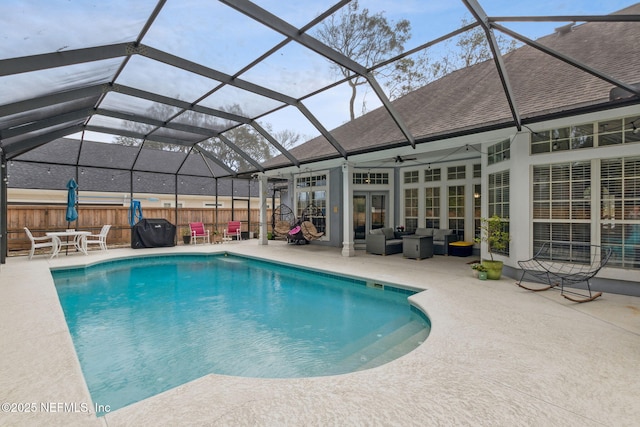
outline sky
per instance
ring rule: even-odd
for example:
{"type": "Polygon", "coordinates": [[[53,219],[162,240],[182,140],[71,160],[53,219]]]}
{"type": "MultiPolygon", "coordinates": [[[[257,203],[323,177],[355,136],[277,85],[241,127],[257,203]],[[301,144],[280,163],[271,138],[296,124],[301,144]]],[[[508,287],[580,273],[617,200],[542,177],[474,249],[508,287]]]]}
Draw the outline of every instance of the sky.
{"type": "MultiPolygon", "coordinates": [[[[156,0],[109,0],[0,0],[0,59],[76,49],[135,40],[156,4],[156,0]]],[[[209,0],[169,0],[142,41],[147,45],[231,75],[236,73],[260,55],[283,40],[283,36],[220,3],[209,0]]],[[[239,77],[296,98],[337,81],[340,77],[331,71],[327,60],[295,43],[290,43],[239,77]]],[[[411,22],[412,38],[404,48],[410,49],[458,28],[462,19],[471,17],[463,2],[454,0],[359,0],[361,9],[368,8],[372,14],[380,13],[393,23],[405,18],[411,22]]],[[[121,61],[117,59],[92,64],[0,77],[0,105],[49,93],[53,89],[66,89],[109,81],[121,61]]],[[[215,85],[214,81],[176,69],[140,56],[134,56],[119,78],[119,83],[191,102],[215,85]]],[[[489,16],[506,16],[583,15],[609,13],[631,5],[634,1],[612,0],[601,1],[587,0],[478,0],[489,16]]],[[[348,88],[343,85],[304,101],[308,109],[330,130],[348,121],[348,88]]],[[[285,19],[296,27],[302,26],[333,5],[336,0],[254,0],[257,5],[285,19]]],[[[202,104],[211,108],[224,109],[235,103],[252,116],[276,107],[278,103],[250,93],[229,87],[204,100],[202,104]]],[[[276,130],[292,129],[306,136],[316,135],[317,131],[293,108],[289,107],[263,120],[261,124],[269,124],[276,130]]],[[[529,24],[505,23],[504,25],[533,39],[549,34],[564,23],[553,22],[529,24]]],[[[369,111],[381,104],[370,90],[360,92],[357,106],[366,101],[369,111]]],[[[130,110],[143,107],[132,103],[130,110]]]]}

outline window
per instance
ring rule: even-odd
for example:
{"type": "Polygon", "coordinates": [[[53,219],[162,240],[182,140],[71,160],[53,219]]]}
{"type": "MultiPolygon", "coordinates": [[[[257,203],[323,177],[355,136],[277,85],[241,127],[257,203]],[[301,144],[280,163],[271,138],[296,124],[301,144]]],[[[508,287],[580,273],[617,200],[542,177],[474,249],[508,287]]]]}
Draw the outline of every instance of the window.
{"type": "Polygon", "coordinates": [[[425,181],[426,182],[436,182],[441,181],[441,170],[440,168],[430,169],[430,168],[424,171],[425,181]]]}
{"type": "Polygon", "coordinates": [[[536,132],[531,134],[531,153],[534,154],[581,149],[594,146],[594,123],[590,123],[536,132]]]}
{"type": "Polygon", "coordinates": [[[327,182],[326,174],[322,174],[315,176],[301,176],[296,179],[296,188],[303,188],[319,186],[326,186],[326,180],[327,182]]]}
{"type": "Polygon", "coordinates": [[[362,173],[358,172],[353,174],[353,184],[363,184],[367,185],[382,184],[389,184],[389,174],[385,172],[385,173],[376,172],[372,173],[370,172],[362,173]]]}
{"type": "Polygon", "coordinates": [[[407,231],[415,231],[418,225],[418,188],[412,188],[410,189],[405,189],[404,192],[405,195],[404,200],[405,210],[404,214],[405,226],[407,231]]]}
{"type": "Polygon", "coordinates": [[[488,165],[490,165],[506,160],[510,158],[510,140],[508,139],[490,146],[489,145],[488,152],[488,158],[487,156],[488,165]]]}
{"type": "MultiPolygon", "coordinates": [[[[489,174],[488,179],[488,216],[491,217],[495,215],[499,216],[501,218],[509,218],[509,209],[510,195],[509,191],[510,187],[510,170],[489,174]]],[[[503,250],[494,250],[494,252],[509,256],[509,246],[508,242],[506,248],[503,250]]],[[[509,225],[507,220],[503,221],[504,231],[509,231],[509,225]]],[[[476,228],[475,233],[481,233],[476,228]]]]}
{"type": "Polygon", "coordinates": [[[587,162],[575,162],[546,165],[538,165],[533,167],[533,246],[534,252],[546,241],[557,243],[556,247],[569,246],[573,243],[590,244],[591,240],[590,223],[590,213],[591,199],[590,195],[591,175],[591,163],[587,162]]]}
{"type": "Polygon", "coordinates": [[[509,170],[491,174],[488,177],[488,212],[489,216],[497,215],[502,218],[509,218],[509,196],[510,185],[509,181],[510,177],[510,172],[509,170]]]}
{"type": "Polygon", "coordinates": [[[304,210],[309,207],[314,206],[313,215],[308,220],[312,221],[318,231],[327,234],[326,225],[326,213],[328,185],[326,174],[319,174],[314,176],[299,176],[296,180],[295,199],[296,197],[296,217],[301,218],[304,210]]]}
{"type": "Polygon", "coordinates": [[[640,268],[640,156],[618,159],[607,159],[601,161],[601,240],[603,246],[613,247],[613,254],[609,261],[609,265],[627,268],[640,268]]]}
{"type": "Polygon", "coordinates": [[[448,228],[453,229],[460,239],[464,240],[464,227],[465,205],[464,201],[465,185],[459,186],[448,186],[448,200],[449,224],[448,228]]]}
{"type": "Polygon", "coordinates": [[[448,167],[447,172],[447,176],[448,180],[463,179],[465,179],[466,175],[466,170],[465,166],[451,166],[453,167],[448,167]]]}
{"type": "Polygon", "coordinates": [[[557,151],[562,151],[593,147],[596,139],[598,146],[607,146],[620,144],[640,142],[640,116],[631,116],[631,117],[612,119],[591,123],[531,133],[531,154],[546,153],[557,151]]]}
{"type": "Polygon", "coordinates": [[[474,164],[473,167],[473,178],[481,178],[482,171],[481,164],[474,164]]]}
{"type": "MultiPolygon", "coordinates": [[[[163,208],[170,208],[174,207],[174,203],[172,202],[162,202],[163,206],[163,208]]],[[[177,206],[178,208],[182,208],[183,207],[183,203],[181,202],[179,202],[177,206]]]]}
{"type": "Polygon", "coordinates": [[[616,119],[598,122],[598,146],[605,146],[619,144],[639,142],[640,140],[640,117],[636,116],[623,119],[616,119]]]}
{"type": "Polygon", "coordinates": [[[430,187],[425,189],[425,227],[430,228],[440,228],[440,187],[430,187]]]}
{"type": "Polygon", "coordinates": [[[419,181],[419,171],[406,171],[408,172],[404,172],[404,182],[405,184],[414,183],[418,183],[419,181]]]}

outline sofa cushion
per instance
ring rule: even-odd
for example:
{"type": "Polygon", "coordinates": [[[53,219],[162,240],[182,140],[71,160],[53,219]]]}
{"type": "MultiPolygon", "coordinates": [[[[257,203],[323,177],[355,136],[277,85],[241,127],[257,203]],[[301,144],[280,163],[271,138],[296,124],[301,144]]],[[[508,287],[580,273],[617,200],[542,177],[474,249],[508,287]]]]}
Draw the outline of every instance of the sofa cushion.
{"type": "Polygon", "coordinates": [[[440,241],[444,240],[444,236],[453,234],[453,230],[449,229],[436,229],[434,233],[434,240],[438,240],[440,241]]]}
{"type": "Polygon", "coordinates": [[[370,231],[370,234],[378,235],[382,235],[383,233],[382,229],[374,229],[370,231]]]}
{"type": "Polygon", "coordinates": [[[385,236],[385,238],[386,240],[390,240],[395,238],[394,232],[392,228],[382,228],[382,232],[385,236]]]}
{"type": "Polygon", "coordinates": [[[415,235],[422,236],[433,236],[434,234],[434,229],[432,228],[417,228],[415,231],[415,235]]]}

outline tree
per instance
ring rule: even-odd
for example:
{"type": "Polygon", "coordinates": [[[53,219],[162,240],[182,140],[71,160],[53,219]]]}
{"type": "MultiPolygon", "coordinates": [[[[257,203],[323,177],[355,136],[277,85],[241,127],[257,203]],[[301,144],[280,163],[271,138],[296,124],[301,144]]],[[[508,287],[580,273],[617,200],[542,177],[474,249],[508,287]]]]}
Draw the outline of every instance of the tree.
{"type": "MultiPolygon", "coordinates": [[[[191,115],[186,123],[182,120],[182,123],[208,129],[229,129],[221,134],[229,140],[252,159],[259,163],[266,161],[280,152],[264,138],[259,132],[249,125],[236,126],[236,122],[228,121],[222,123],[213,117],[202,115],[191,115]]],[[[253,168],[249,162],[220,138],[211,137],[197,144],[233,170],[241,171],[253,168]]],[[[273,133],[270,123],[263,126],[284,148],[289,148],[295,144],[301,139],[301,135],[292,131],[284,131],[273,133]]],[[[144,144],[145,148],[187,153],[192,147],[177,144],[172,145],[147,139],[144,144]]],[[[151,107],[146,115],[150,117],[168,117],[173,114],[173,107],[162,104],[158,104],[151,107]]],[[[115,142],[127,146],[139,146],[142,140],[130,137],[117,136],[115,142]]],[[[129,130],[144,134],[148,133],[148,126],[141,123],[126,122],[126,126],[129,130]]],[[[246,116],[239,105],[235,104],[222,110],[240,116],[246,116]]]]}
{"type": "MultiPolygon", "coordinates": [[[[366,68],[370,68],[382,61],[400,53],[404,50],[404,43],[411,37],[409,20],[402,20],[394,25],[390,24],[382,13],[370,14],[368,9],[359,10],[359,2],[355,0],[323,22],[317,32],[316,37],[322,42],[358,63],[366,68]]],[[[366,83],[366,78],[358,75],[349,79],[348,83],[351,89],[350,105],[350,116],[351,120],[355,119],[355,103],[357,92],[357,87],[366,83]]],[[[346,78],[353,76],[353,71],[332,62],[332,68],[346,78]]]]}
{"type": "MultiPolygon", "coordinates": [[[[150,140],[151,141],[145,141],[144,145],[146,148],[185,153],[189,151],[189,147],[177,145],[170,145],[150,140]]],[[[169,117],[173,112],[173,107],[163,104],[157,104],[153,105],[147,109],[146,117],[169,117]]],[[[149,132],[149,125],[143,123],[139,123],[131,121],[124,121],[124,128],[130,131],[145,135],[149,132]]],[[[143,143],[142,139],[124,136],[117,136],[114,143],[126,146],[138,147],[143,143]]]]}
{"type": "MultiPolygon", "coordinates": [[[[426,65],[425,70],[428,81],[436,80],[456,70],[472,66],[479,63],[492,59],[492,54],[484,31],[479,25],[472,29],[460,35],[456,40],[454,48],[449,47],[446,54],[436,61],[430,61],[425,50],[421,57],[421,64],[426,65]]],[[[508,40],[500,34],[497,34],[496,41],[500,51],[503,55],[512,51],[518,47],[516,40],[508,40]]],[[[461,28],[466,26],[470,23],[468,19],[462,19],[461,28]]],[[[452,44],[448,42],[448,47],[452,44]]]]}
{"type": "Polygon", "coordinates": [[[388,96],[390,100],[398,98],[429,83],[429,75],[423,70],[428,70],[428,57],[425,55],[420,55],[415,59],[407,57],[401,59],[393,63],[393,68],[386,76],[388,77],[384,83],[388,90],[388,96]]]}

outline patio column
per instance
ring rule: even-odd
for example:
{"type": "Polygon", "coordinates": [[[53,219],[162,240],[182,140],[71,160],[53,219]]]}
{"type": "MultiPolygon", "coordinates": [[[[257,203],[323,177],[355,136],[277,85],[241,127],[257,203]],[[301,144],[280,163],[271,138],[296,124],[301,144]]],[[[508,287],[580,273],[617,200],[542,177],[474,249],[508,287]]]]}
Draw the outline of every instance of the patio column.
{"type": "Polygon", "coordinates": [[[259,182],[259,199],[260,203],[259,214],[259,230],[258,245],[268,245],[267,232],[267,199],[266,197],[268,185],[268,178],[265,174],[261,174],[258,178],[259,182]]]}
{"type": "Polygon", "coordinates": [[[8,209],[7,196],[8,174],[7,168],[8,166],[6,156],[2,148],[0,146],[0,264],[6,264],[6,256],[8,252],[8,238],[7,234],[8,230],[7,223],[7,215],[8,209]]]}
{"type": "Polygon", "coordinates": [[[352,166],[348,163],[344,163],[342,166],[343,201],[343,210],[342,214],[343,218],[343,242],[342,255],[346,257],[351,257],[355,256],[355,249],[353,227],[353,196],[351,178],[352,166]]]}

